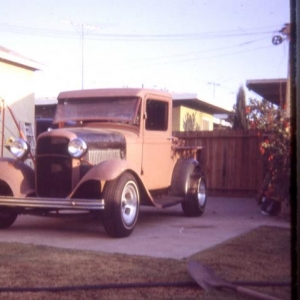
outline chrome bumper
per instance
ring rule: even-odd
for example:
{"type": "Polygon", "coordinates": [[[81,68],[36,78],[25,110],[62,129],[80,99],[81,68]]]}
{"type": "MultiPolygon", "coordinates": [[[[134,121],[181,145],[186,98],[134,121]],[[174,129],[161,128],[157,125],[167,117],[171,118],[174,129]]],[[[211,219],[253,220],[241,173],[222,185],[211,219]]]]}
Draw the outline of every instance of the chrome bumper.
{"type": "Polygon", "coordinates": [[[0,196],[0,206],[31,208],[57,209],[57,210],[61,209],[76,210],[103,210],[105,206],[104,203],[104,199],[79,199],[57,198],[37,198],[33,197],[23,198],[0,196]]]}

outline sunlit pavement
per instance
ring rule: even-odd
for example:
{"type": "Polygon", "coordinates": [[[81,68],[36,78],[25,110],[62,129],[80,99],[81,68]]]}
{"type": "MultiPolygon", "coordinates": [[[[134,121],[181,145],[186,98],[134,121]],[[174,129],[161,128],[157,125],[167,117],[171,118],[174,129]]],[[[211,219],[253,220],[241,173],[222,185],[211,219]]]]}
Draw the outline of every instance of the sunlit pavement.
{"type": "Polygon", "coordinates": [[[28,216],[19,216],[16,222],[9,229],[0,231],[0,242],[18,242],[66,248],[98,251],[112,253],[120,253],[151,256],[155,257],[182,258],[186,257],[240,235],[260,226],[266,225],[290,228],[290,222],[280,217],[272,217],[261,214],[260,208],[253,198],[232,198],[210,197],[208,201],[205,212],[202,217],[190,218],[184,216],[180,205],[161,210],[150,207],[142,207],[139,219],[135,229],[130,237],[119,239],[110,238],[104,231],[101,221],[87,216],[83,217],[57,219],[28,216]]]}

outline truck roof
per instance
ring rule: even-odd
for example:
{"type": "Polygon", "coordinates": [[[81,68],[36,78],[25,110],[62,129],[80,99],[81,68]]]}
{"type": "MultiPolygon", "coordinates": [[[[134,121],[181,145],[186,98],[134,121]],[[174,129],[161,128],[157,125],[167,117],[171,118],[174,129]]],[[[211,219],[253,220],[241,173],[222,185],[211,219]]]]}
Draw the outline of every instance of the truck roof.
{"type": "Polygon", "coordinates": [[[133,88],[108,88],[104,89],[92,89],[80,90],[66,91],[59,93],[58,98],[58,100],[65,99],[73,99],[86,98],[109,97],[142,97],[147,94],[151,94],[160,95],[164,97],[172,98],[171,94],[168,93],[163,91],[153,89],[133,88]]]}

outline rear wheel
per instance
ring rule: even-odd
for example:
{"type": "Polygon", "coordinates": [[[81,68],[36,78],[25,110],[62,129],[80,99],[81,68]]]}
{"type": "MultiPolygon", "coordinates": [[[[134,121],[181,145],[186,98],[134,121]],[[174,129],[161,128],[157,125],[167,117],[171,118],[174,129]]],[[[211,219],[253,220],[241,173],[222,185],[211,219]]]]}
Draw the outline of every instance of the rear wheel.
{"type": "Polygon", "coordinates": [[[129,236],[132,232],[134,228],[138,218],[140,201],[139,196],[139,191],[136,180],[132,174],[128,172],[125,172],[116,179],[112,181],[108,181],[105,185],[104,189],[103,194],[105,201],[105,207],[102,218],[104,227],[106,231],[110,236],[115,237],[125,237],[129,236]]]}
{"type": "Polygon", "coordinates": [[[15,221],[18,215],[18,213],[13,208],[9,207],[0,207],[0,229],[5,229],[11,226],[15,221]]]}
{"type": "Polygon", "coordinates": [[[193,180],[190,190],[191,191],[187,193],[186,201],[182,202],[182,209],[186,216],[201,216],[204,212],[207,200],[206,189],[206,185],[205,181],[203,177],[198,177],[195,179],[190,179],[193,180]]]}

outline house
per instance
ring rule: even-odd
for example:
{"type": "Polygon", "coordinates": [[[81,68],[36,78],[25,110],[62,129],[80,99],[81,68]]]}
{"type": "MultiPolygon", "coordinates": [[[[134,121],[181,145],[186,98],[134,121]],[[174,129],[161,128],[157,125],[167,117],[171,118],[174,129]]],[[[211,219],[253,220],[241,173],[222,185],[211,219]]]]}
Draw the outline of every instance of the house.
{"type": "Polygon", "coordinates": [[[34,107],[34,72],[40,70],[40,66],[38,63],[8,49],[0,46],[0,83],[1,81],[0,93],[0,157],[6,156],[10,156],[10,152],[5,147],[9,140],[17,138],[23,135],[26,138],[33,148],[35,147],[34,132],[34,122],[35,118],[34,107]]]}
{"type": "Polygon", "coordinates": [[[199,99],[198,94],[173,94],[173,131],[183,131],[196,129],[201,131],[212,130],[229,125],[223,120],[228,118],[229,111],[225,109],[214,105],[199,99]],[[195,128],[186,129],[186,124],[189,128],[188,122],[195,128]]]}

